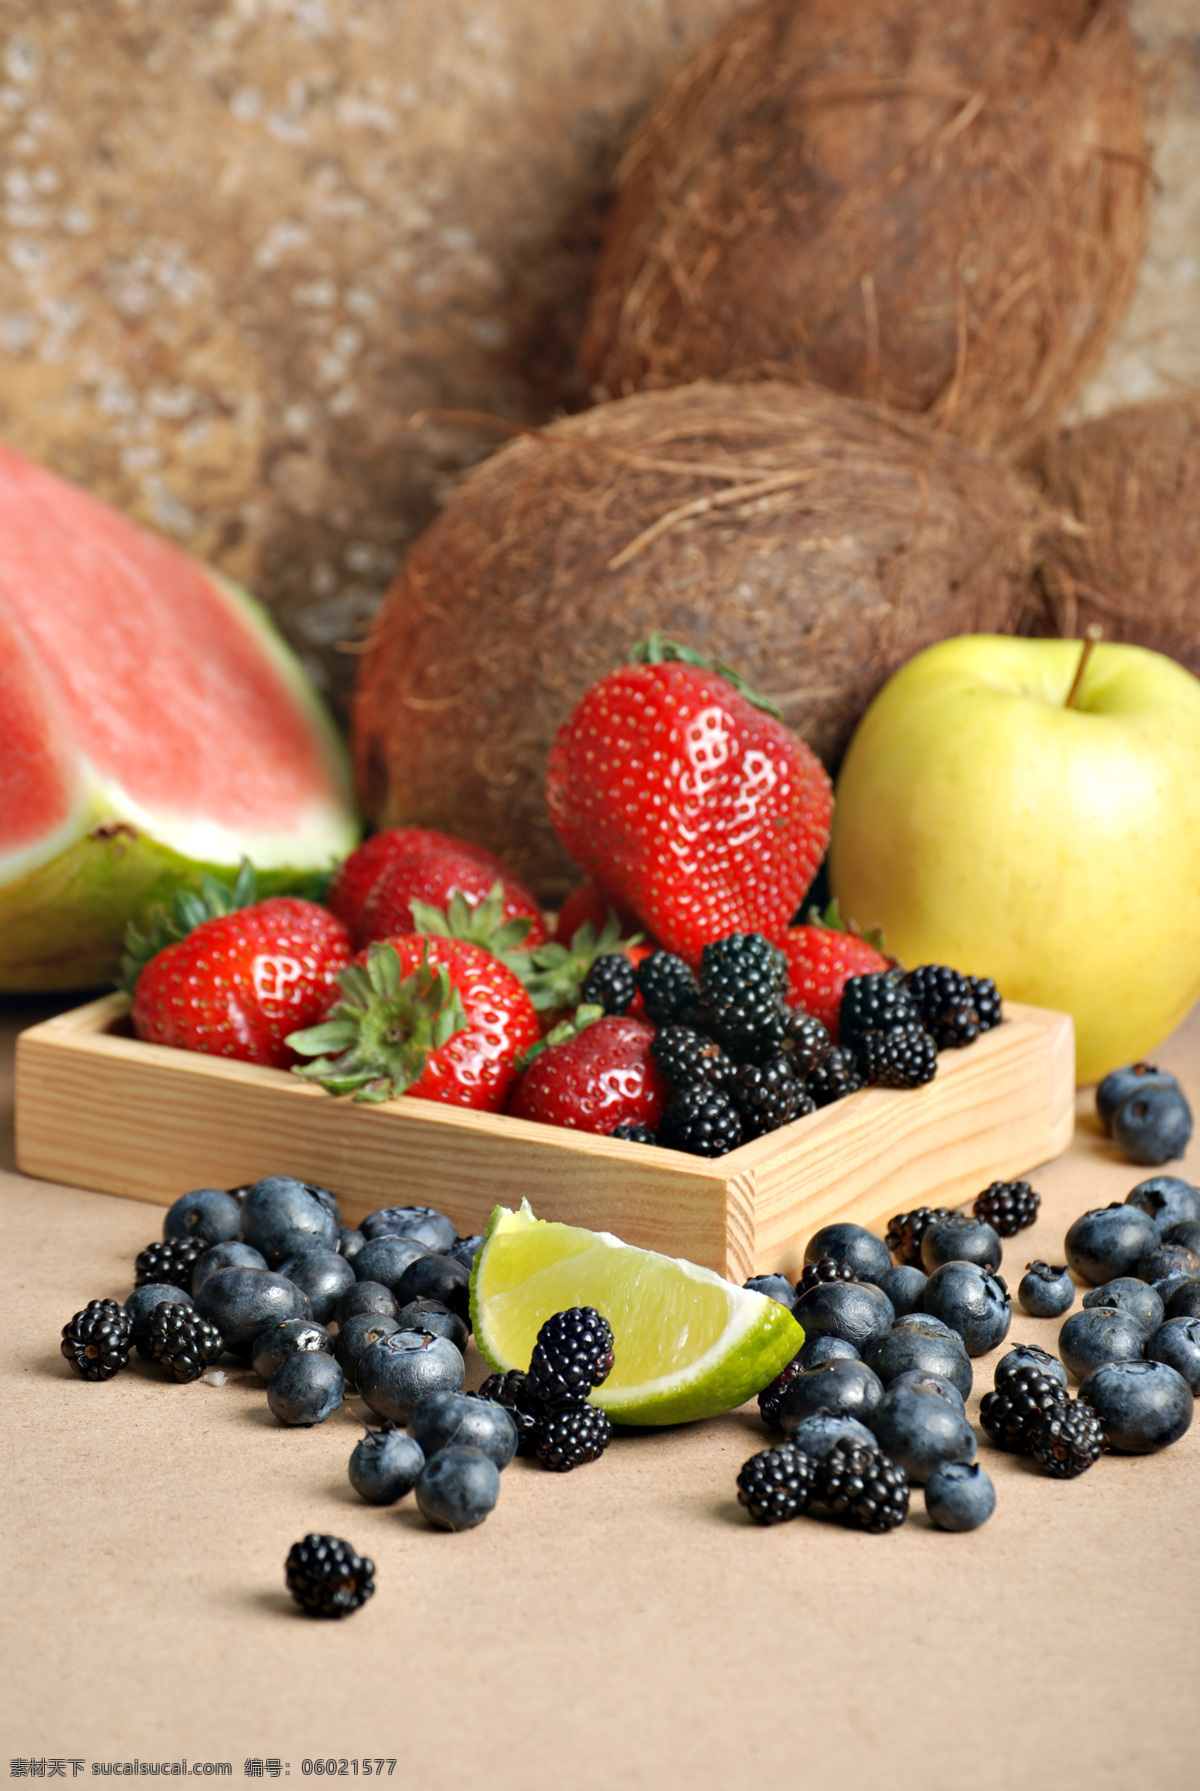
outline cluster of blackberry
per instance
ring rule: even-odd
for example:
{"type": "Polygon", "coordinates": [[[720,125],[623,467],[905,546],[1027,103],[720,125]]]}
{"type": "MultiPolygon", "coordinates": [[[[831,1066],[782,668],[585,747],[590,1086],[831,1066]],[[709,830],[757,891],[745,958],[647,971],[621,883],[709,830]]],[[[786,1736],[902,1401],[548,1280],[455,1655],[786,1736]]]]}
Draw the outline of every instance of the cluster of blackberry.
{"type": "Polygon", "coordinates": [[[738,1499],[758,1524],[769,1525],[788,1521],[809,1511],[838,1518],[849,1527],[880,1534],[900,1526],[909,1514],[909,1483],[904,1471],[876,1448],[848,1443],[833,1448],[821,1460],[815,1460],[787,1441],[752,1456],[738,1474],[738,1499]]]}
{"type": "Polygon", "coordinates": [[[597,959],[584,993],[611,1013],[624,1013],[637,993],[656,1032],[652,1054],[672,1094],[659,1134],[642,1125],[621,1125],[613,1135],[635,1142],[657,1143],[702,1156],[715,1157],[868,1085],[917,1088],[934,1077],[938,1049],[965,1045],[1000,1019],[1000,1004],[994,984],[939,966],[849,978],[843,993],[839,1017],[840,1043],[835,1046],[821,1022],[788,1004],[787,964],[783,953],[761,935],[734,933],[703,948],[699,979],[682,959],[666,951],[653,952],[633,970],[625,958],[597,959]]]}
{"type": "MultiPolygon", "coordinates": [[[[222,1354],[224,1345],[220,1331],[189,1305],[161,1302],[147,1312],[130,1312],[111,1299],[93,1300],[62,1327],[61,1354],[84,1380],[109,1380],[129,1365],[131,1347],[136,1346],[140,1358],[157,1363],[175,1381],[185,1383],[198,1379],[222,1354]]],[[[151,1284],[140,1280],[138,1286],[151,1284]]]]}
{"type": "Polygon", "coordinates": [[[507,1409],[517,1429],[519,1454],[535,1455],[545,1468],[562,1473],[598,1459],[611,1441],[612,1425],[605,1412],[589,1403],[590,1393],[606,1379],[613,1365],[613,1336],[607,1321],[592,1307],[570,1309],[554,1315],[541,1326],[527,1373],[518,1370],[493,1374],[483,1384],[479,1396],[507,1409]]]}
{"type": "Polygon", "coordinates": [[[1108,1444],[1104,1424],[1084,1400],[1069,1398],[1058,1360],[1035,1346],[1027,1346],[1005,1358],[997,1367],[994,1390],[983,1396],[980,1408],[980,1422],[996,1444],[1011,1451],[1030,1454],[1048,1472],[1056,1478],[1075,1478],[1094,1465],[1108,1444]]]}

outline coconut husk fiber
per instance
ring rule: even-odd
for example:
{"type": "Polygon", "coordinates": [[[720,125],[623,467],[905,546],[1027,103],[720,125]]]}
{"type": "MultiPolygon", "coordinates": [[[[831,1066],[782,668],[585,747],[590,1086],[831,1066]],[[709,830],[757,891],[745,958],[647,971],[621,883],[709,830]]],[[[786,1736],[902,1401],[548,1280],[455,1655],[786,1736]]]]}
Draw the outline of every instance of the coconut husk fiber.
{"type": "Polygon", "coordinates": [[[1038,630],[1074,638],[1091,625],[1100,625],[1107,640],[1135,643],[1168,654],[1200,676],[1200,394],[1125,408],[1058,433],[1030,455],[1029,465],[1053,503],[1080,526],[1077,532],[1061,527],[1047,535],[1036,582],[1043,604],[1038,630]]]}
{"type": "Polygon", "coordinates": [[[768,0],[730,23],[676,78],[625,156],[595,284],[583,349],[584,368],[601,393],[614,394],[708,377],[794,377],[923,416],[979,447],[1013,452],[1052,425],[1098,360],[1127,304],[1143,249],[1148,165],[1141,81],[1121,0],[768,0]]]}
{"type": "Polygon", "coordinates": [[[732,664],[777,702],[785,721],[833,765],[867,702],[890,674],[919,649],[955,632],[1006,630],[1017,614],[1031,563],[1040,507],[1032,488],[962,445],[911,422],[818,389],[779,382],[700,384],[618,400],[511,443],[472,473],[412,549],[375,622],[361,666],[353,708],[353,740],[360,791],[370,817],[380,824],[421,823],[468,836],[501,853],[550,900],[579,879],[552,833],[543,795],[546,754],[555,732],[589,684],[625,659],[632,644],[655,628],[732,664]]]}

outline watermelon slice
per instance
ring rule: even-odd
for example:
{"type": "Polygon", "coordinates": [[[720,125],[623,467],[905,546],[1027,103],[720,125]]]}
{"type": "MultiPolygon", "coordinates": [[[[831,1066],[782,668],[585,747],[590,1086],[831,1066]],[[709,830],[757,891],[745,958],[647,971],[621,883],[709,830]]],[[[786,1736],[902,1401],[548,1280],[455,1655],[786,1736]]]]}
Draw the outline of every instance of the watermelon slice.
{"type": "Polygon", "coordinates": [[[180,883],[196,884],[204,869],[228,876],[246,856],[258,870],[261,895],[302,887],[350,851],[357,837],[345,754],[332,723],[296,660],[252,597],[0,442],[0,992],[96,987],[116,975],[125,921],[142,919],[180,883]]]}

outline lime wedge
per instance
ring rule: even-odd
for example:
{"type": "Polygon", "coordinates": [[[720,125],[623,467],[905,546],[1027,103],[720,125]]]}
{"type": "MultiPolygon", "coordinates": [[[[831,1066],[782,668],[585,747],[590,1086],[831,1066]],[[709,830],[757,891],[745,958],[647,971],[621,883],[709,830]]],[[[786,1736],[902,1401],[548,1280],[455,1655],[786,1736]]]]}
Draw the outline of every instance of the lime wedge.
{"type": "Polygon", "coordinates": [[[767,1385],[802,1347],[803,1331],[787,1309],[763,1295],[748,1291],[693,1263],[626,1245],[613,1235],[536,1219],[526,1200],[517,1212],[497,1206],[474,1262],[471,1281],[471,1316],[478,1348],[494,1370],[527,1369],[540,1326],[555,1312],[588,1304],[608,1319],[614,1334],[615,1367],[591,1400],[619,1423],[633,1425],[674,1424],[712,1416],[737,1406],[767,1385]]]}

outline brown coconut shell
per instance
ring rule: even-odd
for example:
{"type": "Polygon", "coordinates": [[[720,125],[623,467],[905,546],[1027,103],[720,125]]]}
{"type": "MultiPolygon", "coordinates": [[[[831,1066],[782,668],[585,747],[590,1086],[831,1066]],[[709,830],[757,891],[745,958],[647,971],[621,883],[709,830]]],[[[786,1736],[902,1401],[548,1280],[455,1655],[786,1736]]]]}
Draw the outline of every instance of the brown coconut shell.
{"type": "Polygon", "coordinates": [[[1073,638],[1098,624],[1107,640],[1135,643],[1168,654],[1200,676],[1200,394],[1128,407],[1060,432],[1039,446],[1027,462],[1054,505],[1078,525],[1057,528],[1047,535],[1036,582],[1043,604],[1038,630],[1073,638]]]}
{"type": "Polygon", "coordinates": [[[608,395],[716,376],[810,378],[839,391],[928,417],[976,446],[1014,451],[1053,423],[1099,358],[1127,304],[1144,244],[1147,155],[1141,82],[1121,0],[811,0],[768,0],[732,22],[676,78],[627,153],[597,275],[582,354],[589,378],[608,395]]]}
{"type": "Polygon", "coordinates": [[[1032,488],[962,445],[911,422],[818,389],[780,383],[702,384],[616,401],[514,442],[474,471],[413,548],[374,625],[360,671],[353,709],[353,741],[361,796],[374,822],[428,824],[475,839],[505,856],[549,900],[579,878],[552,832],[543,795],[546,757],[554,733],[589,684],[625,659],[632,644],[655,628],[729,662],[776,701],[785,720],[832,765],[873,693],[914,652],[949,634],[1010,627],[1029,576],[1039,505],[1032,488]]]}

